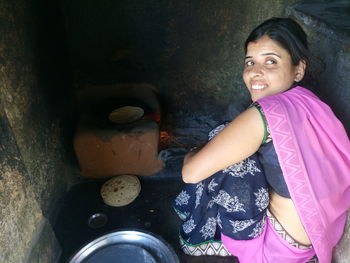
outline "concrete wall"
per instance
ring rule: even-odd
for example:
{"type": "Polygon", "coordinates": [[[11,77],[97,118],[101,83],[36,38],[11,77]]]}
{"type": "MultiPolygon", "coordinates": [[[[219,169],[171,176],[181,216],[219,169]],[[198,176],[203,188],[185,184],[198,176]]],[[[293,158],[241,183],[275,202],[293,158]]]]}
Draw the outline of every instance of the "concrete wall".
{"type": "Polygon", "coordinates": [[[52,1],[46,5],[45,1],[21,1],[1,0],[0,5],[0,95],[0,133],[1,139],[0,166],[1,170],[0,185],[0,262],[12,263],[25,262],[55,262],[59,255],[60,249],[52,229],[52,225],[57,209],[57,205],[68,185],[73,174],[70,168],[73,163],[66,134],[65,125],[69,123],[69,117],[63,118],[67,113],[71,96],[71,86],[68,72],[70,68],[64,61],[65,53],[63,29],[63,22],[58,22],[60,7],[52,1]]]}
{"type": "Polygon", "coordinates": [[[306,0],[305,3],[299,3],[292,5],[288,8],[287,13],[298,21],[304,27],[309,39],[310,49],[312,56],[312,65],[317,82],[317,86],[314,90],[328,103],[343,122],[350,135],[350,75],[350,34],[347,28],[350,28],[350,19],[349,15],[350,7],[350,2],[346,1],[334,1],[330,2],[324,1],[313,1],[309,4],[306,0]]]}
{"type": "Polygon", "coordinates": [[[0,185],[0,224],[2,230],[0,236],[0,258],[1,262],[23,262],[25,258],[33,236],[40,221],[43,216],[39,205],[34,193],[33,187],[27,184],[26,179],[28,174],[23,163],[23,160],[19,152],[14,136],[7,118],[1,105],[0,117],[1,121],[0,127],[1,145],[0,166],[1,170],[0,185]]]}
{"type": "Polygon", "coordinates": [[[97,1],[89,0],[64,0],[64,9],[76,80],[80,86],[87,83],[100,84],[131,82],[145,82],[154,85],[159,91],[164,113],[169,115],[165,119],[172,118],[174,126],[180,125],[181,119],[200,114],[207,116],[215,115],[218,119],[229,103],[242,104],[242,98],[247,99],[248,95],[241,80],[244,53],[242,46],[250,30],[265,19],[274,16],[279,16],[284,12],[286,5],[296,1],[288,0],[275,1],[271,0],[262,1],[250,0],[240,1],[224,0],[220,1],[202,0],[169,1],[165,0],[140,1],[136,0],[122,0],[118,1],[106,0],[97,1]]]}

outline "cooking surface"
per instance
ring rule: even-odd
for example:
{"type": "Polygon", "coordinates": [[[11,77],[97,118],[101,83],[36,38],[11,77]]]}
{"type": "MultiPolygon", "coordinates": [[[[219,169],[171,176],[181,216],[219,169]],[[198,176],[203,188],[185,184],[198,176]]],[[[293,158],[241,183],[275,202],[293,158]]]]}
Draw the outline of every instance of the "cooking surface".
{"type": "Polygon", "coordinates": [[[177,254],[181,263],[238,263],[234,257],[216,257],[212,256],[198,257],[187,256],[180,249],[178,243],[178,231],[181,221],[172,209],[171,203],[174,198],[179,192],[183,186],[183,182],[177,176],[169,176],[167,180],[165,174],[153,177],[140,177],[141,181],[141,192],[134,202],[124,207],[113,207],[105,205],[100,195],[100,189],[102,185],[107,180],[92,180],[84,181],[71,188],[64,201],[55,226],[55,231],[63,250],[60,262],[65,262],[84,245],[102,235],[110,232],[122,229],[135,229],[148,231],[160,236],[171,245],[177,254]]]}

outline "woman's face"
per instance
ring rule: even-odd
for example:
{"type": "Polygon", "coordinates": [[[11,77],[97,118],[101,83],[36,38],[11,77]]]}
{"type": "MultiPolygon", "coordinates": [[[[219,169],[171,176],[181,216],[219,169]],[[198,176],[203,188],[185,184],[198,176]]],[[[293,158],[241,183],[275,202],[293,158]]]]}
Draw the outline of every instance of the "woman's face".
{"type": "Polygon", "coordinates": [[[251,95],[252,102],[265,97],[283,92],[289,89],[295,81],[299,81],[303,78],[305,70],[305,63],[301,62],[297,66],[293,66],[290,54],[275,41],[266,36],[264,36],[257,40],[250,42],[247,47],[247,53],[245,59],[245,65],[243,73],[243,79],[251,95]]]}

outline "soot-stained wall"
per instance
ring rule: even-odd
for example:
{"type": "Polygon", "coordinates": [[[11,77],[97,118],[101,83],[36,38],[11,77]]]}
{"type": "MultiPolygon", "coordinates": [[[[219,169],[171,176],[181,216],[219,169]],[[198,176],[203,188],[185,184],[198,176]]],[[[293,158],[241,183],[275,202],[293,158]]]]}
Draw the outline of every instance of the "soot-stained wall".
{"type": "Polygon", "coordinates": [[[311,59],[317,80],[317,85],[314,90],[319,96],[329,104],[344,124],[349,134],[350,132],[350,106],[349,102],[350,98],[350,7],[350,1],[337,0],[339,1],[316,1],[294,4],[288,8],[287,13],[296,19],[304,28],[308,36],[310,45],[311,59]]]}
{"type": "Polygon", "coordinates": [[[67,127],[73,112],[69,110],[72,99],[71,93],[70,67],[64,40],[64,24],[60,18],[60,6],[58,1],[15,1],[0,1],[0,120],[1,141],[0,148],[0,166],[1,170],[0,183],[0,262],[55,262],[60,252],[59,246],[52,229],[52,224],[57,211],[57,206],[73,176],[72,167],[73,162],[71,157],[67,127]]]}
{"type": "Polygon", "coordinates": [[[272,1],[258,1],[254,0],[242,1],[225,0],[221,1],[202,0],[180,1],[158,0],[144,1],[128,0],[114,1],[108,0],[96,1],[66,0],[63,5],[74,67],[76,83],[81,86],[87,83],[104,84],[131,82],[144,82],[154,85],[159,92],[164,113],[183,119],[191,119],[192,115],[220,116],[228,104],[242,104],[242,99],[247,99],[247,93],[241,80],[243,61],[243,44],[250,30],[264,20],[272,16],[281,16],[287,4],[294,2],[290,0],[272,1]]]}

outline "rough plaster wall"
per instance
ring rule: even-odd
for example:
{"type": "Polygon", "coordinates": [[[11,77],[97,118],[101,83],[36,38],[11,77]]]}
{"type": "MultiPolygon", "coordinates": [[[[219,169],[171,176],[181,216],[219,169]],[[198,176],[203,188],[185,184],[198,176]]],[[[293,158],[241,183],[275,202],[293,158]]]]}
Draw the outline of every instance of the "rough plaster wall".
{"type": "Polygon", "coordinates": [[[1,230],[0,237],[0,262],[12,263],[17,262],[24,262],[32,237],[36,230],[36,228],[42,217],[41,210],[37,201],[32,187],[27,185],[25,178],[27,174],[20,155],[6,116],[3,111],[1,104],[0,106],[0,147],[1,151],[0,158],[0,168],[1,172],[0,179],[0,226],[1,230]]]}
{"type": "Polygon", "coordinates": [[[313,63],[317,70],[316,74],[317,74],[318,85],[315,90],[332,108],[344,124],[349,134],[350,134],[350,104],[349,106],[350,97],[350,34],[347,38],[339,35],[325,24],[320,21],[300,12],[289,9],[289,10],[293,15],[303,26],[309,38],[310,46],[310,50],[314,59],[313,63]]]}
{"type": "MultiPolygon", "coordinates": [[[[315,91],[322,99],[328,103],[343,123],[350,136],[350,107],[349,103],[350,99],[350,33],[342,29],[350,26],[350,20],[347,12],[350,10],[350,3],[343,1],[336,1],[325,4],[329,6],[325,9],[322,1],[314,1],[312,7],[308,3],[292,5],[287,10],[287,14],[296,19],[303,27],[309,38],[310,50],[314,58],[313,65],[316,69],[316,74],[318,86],[316,87],[315,91]],[[334,10],[340,11],[340,13],[334,13],[334,10]]],[[[346,230],[342,239],[334,251],[333,263],[345,263],[350,262],[350,212],[348,215],[346,230]]]]}
{"type": "MultiPolygon", "coordinates": [[[[44,34],[39,25],[42,21],[38,20],[39,15],[34,6],[28,6],[24,1],[11,4],[9,0],[7,5],[3,5],[1,18],[5,26],[1,27],[3,39],[1,43],[1,96],[8,119],[14,133],[17,143],[28,173],[27,182],[33,186],[34,192],[41,205],[44,213],[50,214],[51,201],[56,199],[65,188],[66,177],[69,166],[66,150],[63,146],[62,130],[63,126],[62,119],[70,98],[56,91],[66,89],[63,79],[65,78],[63,70],[58,68],[52,68],[50,65],[61,62],[43,61],[43,56],[50,56],[50,50],[42,50],[44,46],[49,44],[40,34],[44,34]],[[59,70],[56,76],[51,71],[59,70]]],[[[60,54],[59,50],[51,50],[51,54],[55,52],[60,54]]],[[[47,59],[55,59],[54,56],[47,59]]]]}
{"type": "Polygon", "coordinates": [[[46,218],[42,218],[42,220],[37,224],[36,231],[33,235],[35,237],[31,241],[29,252],[24,262],[29,263],[54,263],[59,261],[59,256],[61,252],[61,248],[59,243],[57,241],[56,236],[52,228],[51,224],[46,218]]]}
{"type": "Polygon", "coordinates": [[[1,151],[0,158],[0,168],[1,172],[0,179],[0,226],[1,230],[0,237],[0,262],[9,263],[26,262],[30,263],[47,262],[49,263],[56,262],[60,251],[60,247],[57,242],[50,223],[43,215],[39,204],[35,197],[33,186],[29,185],[25,179],[29,175],[23,164],[23,160],[20,154],[6,115],[1,104],[0,106],[0,147],[1,151]]]}
{"type": "Polygon", "coordinates": [[[62,54],[59,46],[55,47],[49,42],[57,31],[53,26],[49,30],[54,31],[53,36],[48,35],[44,27],[50,23],[50,19],[41,22],[42,14],[38,9],[45,2],[35,1],[29,5],[28,1],[18,1],[2,0],[0,4],[0,89],[1,115],[9,122],[3,123],[3,128],[11,131],[11,142],[17,151],[13,158],[19,163],[21,168],[16,164],[4,161],[4,170],[0,183],[0,224],[1,228],[0,239],[0,258],[5,257],[6,260],[0,260],[7,263],[28,261],[29,262],[53,262],[60,252],[54,235],[51,228],[57,208],[57,204],[65,190],[67,186],[70,164],[64,140],[61,120],[64,110],[70,98],[64,94],[66,88],[64,83],[65,73],[60,67],[61,63],[59,58],[62,54]],[[31,251],[40,246],[41,254],[31,251]]]}
{"type": "Polygon", "coordinates": [[[50,214],[50,204],[65,188],[66,176],[69,168],[66,146],[62,134],[63,124],[62,119],[69,104],[70,98],[63,92],[68,88],[64,82],[65,76],[62,68],[55,68],[51,66],[60,63],[57,57],[52,56],[53,52],[61,55],[61,50],[43,50],[43,48],[57,48],[53,46],[45,47],[51,44],[46,37],[53,37],[46,36],[39,24],[43,22],[38,19],[40,15],[37,10],[38,5],[28,5],[23,1],[16,1],[16,4],[6,4],[2,10],[2,19],[5,24],[1,33],[3,40],[1,44],[2,53],[1,68],[1,97],[3,101],[5,111],[15,135],[18,146],[28,171],[28,183],[33,186],[35,194],[40,203],[44,213],[50,214]]]}
{"type": "Polygon", "coordinates": [[[248,94],[242,80],[243,61],[244,55],[243,44],[250,31],[262,21],[273,16],[281,16],[287,1],[220,1],[220,3],[211,1],[201,1],[196,4],[187,2],[187,6],[180,4],[176,5],[171,9],[177,11],[179,15],[173,15],[168,26],[166,35],[168,46],[162,56],[166,69],[160,79],[158,85],[168,106],[167,108],[171,113],[182,117],[190,115],[194,112],[201,111],[203,115],[220,115],[227,104],[236,104],[249,103],[248,94]],[[184,8],[187,12],[181,13],[184,8]]]}
{"type": "Polygon", "coordinates": [[[288,4],[296,1],[288,0],[274,1],[270,0],[262,1],[252,0],[240,1],[224,0],[220,1],[202,0],[169,1],[165,0],[140,1],[134,0],[114,1],[106,0],[98,1],[64,0],[64,10],[70,43],[75,64],[76,81],[80,84],[89,83],[147,82],[153,84],[159,91],[164,111],[173,115],[188,118],[199,112],[204,115],[221,115],[224,108],[231,103],[242,104],[242,98],[247,99],[248,94],[245,89],[241,77],[244,56],[242,46],[250,30],[264,20],[273,16],[280,16],[288,4]]]}

